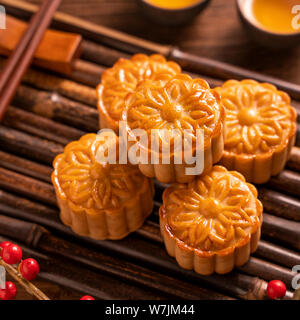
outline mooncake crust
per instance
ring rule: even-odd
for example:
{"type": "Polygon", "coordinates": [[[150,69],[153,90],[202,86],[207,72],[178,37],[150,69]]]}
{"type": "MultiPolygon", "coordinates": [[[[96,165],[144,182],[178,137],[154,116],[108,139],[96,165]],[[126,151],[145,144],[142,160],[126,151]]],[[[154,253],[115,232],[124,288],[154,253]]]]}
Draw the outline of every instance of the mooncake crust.
{"type": "MultiPolygon", "coordinates": [[[[220,97],[217,93],[211,90],[207,82],[201,79],[193,79],[189,76],[185,74],[178,74],[165,83],[144,81],[139,85],[134,93],[128,95],[125,101],[125,107],[122,118],[127,124],[127,134],[131,137],[130,141],[135,141],[139,145],[140,149],[146,151],[150,160],[154,153],[152,149],[144,146],[137,141],[133,131],[135,129],[143,129],[147,131],[148,139],[150,142],[151,132],[152,129],[178,129],[182,134],[184,129],[191,130],[194,141],[196,136],[196,129],[204,129],[204,165],[203,174],[211,169],[213,164],[219,161],[223,154],[225,129],[224,123],[225,119],[225,111],[222,105],[219,104],[220,97]]],[[[159,164],[147,163],[149,164],[139,164],[139,168],[143,174],[151,178],[155,178],[164,183],[170,183],[175,182],[186,183],[192,181],[196,175],[187,175],[184,169],[195,166],[187,164],[183,159],[182,164],[176,164],[174,160],[174,152],[171,152],[170,164],[162,164],[162,155],[161,150],[158,155],[159,160],[159,164]]],[[[193,144],[193,148],[191,152],[192,156],[195,156],[195,144],[193,144]]]]}
{"type": "Polygon", "coordinates": [[[188,184],[175,184],[165,190],[163,196],[163,204],[159,211],[161,232],[168,254],[176,259],[178,264],[185,269],[193,270],[202,275],[209,275],[215,272],[221,274],[229,273],[234,267],[243,265],[248,261],[250,254],[256,250],[260,236],[263,206],[257,198],[257,191],[254,186],[246,182],[243,176],[235,171],[229,171],[221,166],[214,166],[210,173],[204,176],[198,177],[192,182],[188,184]],[[227,213],[228,202],[233,207],[227,213]]]}
{"type": "Polygon", "coordinates": [[[146,217],[152,212],[154,191],[153,182],[142,175],[136,166],[129,165],[109,164],[99,164],[96,160],[96,153],[100,146],[96,134],[87,134],[78,141],[72,142],[65,147],[64,153],[57,156],[53,162],[54,170],[52,174],[52,182],[54,186],[58,203],[60,210],[60,216],[63,223],[71,227],[74,232],[83,236],[88,236],[94,239],[99,240],[111,239],[112,240],[122,239],[130,233],[136,230],[143,224],[146,217]]]}
{"type": "Polygon", "coordinates": [[[100,129],[109,128],[113,130],[118,134],[119,122],[124,105],[124,100],[128,93],[133,92],[138,84],[142,81],[147,79],[155,81],[164,81],[164,79],[175,75],[181,72],[180,66],[176,63],[172,61],[167,61],[161,54],[155,54],[148,56],[144,54],[135,54],[129,59],[120,58],[114,65],[113,67],[108,69],[101,75],[101,83],[97,86],[98,105],[97,103],[98,109],[100,115],[99,119],[100,129]]]}
{"type": "Polygon", "coordinates": [[[271,177],[280,173],[283,169],[290,155],[291,149],[295,143],[296,131],[296,121],[297,115],[295,110],[290,104],[290,97],[284,92],[280,91],[273,85],[266,83],[259,83],[253,80],[244,80],[240,81],[230,80],[224,83],[222,87],[214,88],[221,96],[221,102],[224,106],[226,110],[226,133],[224,153],[220,163],[230,170],[236,170],[242,173],[245,177],[247,181],[259,184],[267,182],[271,177]]]}

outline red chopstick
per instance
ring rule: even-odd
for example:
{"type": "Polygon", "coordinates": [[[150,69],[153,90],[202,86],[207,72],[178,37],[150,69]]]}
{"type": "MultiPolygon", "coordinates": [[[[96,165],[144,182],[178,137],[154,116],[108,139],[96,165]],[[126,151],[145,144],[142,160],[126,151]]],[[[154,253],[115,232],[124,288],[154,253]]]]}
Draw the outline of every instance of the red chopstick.
{"type": "Polygon", "coordinates": [[[44,34],[50,23],[53,16],[61,1],[62,0],[44,0],[37,13],[32,18],[28,27],[18,45],[10,57],[0,77],[0,121],[1,121],[9,104],[10,103],[17,88],[20,83],[23,76],[32,61],[34,54],[44,34]]]}

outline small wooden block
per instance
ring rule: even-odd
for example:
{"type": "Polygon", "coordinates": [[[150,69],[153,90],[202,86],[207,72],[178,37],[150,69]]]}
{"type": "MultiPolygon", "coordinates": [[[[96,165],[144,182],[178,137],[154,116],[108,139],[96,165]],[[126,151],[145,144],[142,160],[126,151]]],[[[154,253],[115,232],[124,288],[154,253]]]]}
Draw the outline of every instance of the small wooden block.
{"type": "MultiPolygon", "coordinates": [[[[81,55],[81,45],[82,37],[78,34],[64,32],[48,29],[45,34],[34,56],[33,63],[38,66],[65,74],[69,74],[72,70],[73,63],[81,55]]],[[[7,15],[6,20],[6,29],[0,31],[0,54],[8,56],[11,53],[18,43],[27,27],[27,23],[7,15]]]]}

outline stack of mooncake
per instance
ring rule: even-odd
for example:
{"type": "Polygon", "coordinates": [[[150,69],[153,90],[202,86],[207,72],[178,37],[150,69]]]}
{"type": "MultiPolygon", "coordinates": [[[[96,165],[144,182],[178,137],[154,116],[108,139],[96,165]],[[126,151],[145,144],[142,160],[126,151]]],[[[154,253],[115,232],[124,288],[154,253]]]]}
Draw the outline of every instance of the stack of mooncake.
{"type": "MultiPolygon", "coordinates": [[[[137,145],[149,162],[123,163],[118,152],[116,163],[97,161],[97,153],[107,145],[94,134],[89,134],[66,146],[64,153],[56,157],[52,176],[63,223],[70,226],[76,233],[99,240],[123,238],[140,227],[148,215],[152,212],[154,191],[152,178],[170,184],[163,193],[163,203],[159,211],[161,232],[168,253],[175,258],[182,268],[195,270],[198,274],[207,275],[216,272],[222,274],[229,272],[236,266],[241,266],[247,262],[251,253],[257,249],[263,216],[263,208],[257,197],[257,190],[251,183],[264,183],[283,169],[295,142],[296,126],[296,112],[290,104],[289,96],[272,85],[251,80],[236,81],[232,80],[225,82],[222,87],[211,89],[206,81],[183,74],[179,65],[157,54],[150,56],[136,54],[130,60],[120,59],[114,66],[103,73],[101,82],[97,89],[101,129],[111,129],[118,136],[120,121],[124,121],[128,146],[137,145]],[[152,131],[167,132],[171,150],[168,162],[164,160],[164,134],[159,135],[159,146],[154,150],[150,142],[154,139],[152,131]],[[201,129],[202,172],[193,171],[194,164],[190,161],[196,158],[198,149],[197,138],[201,129]],[[190,140],[189,147],[174,151],[178,136],[174,134],[188,132],[190,140]],[[137,133],[141,128],[148,139],[147,146],[137,133]]],[[[116,137],[116,145],[123,142],[116,137]]]]}

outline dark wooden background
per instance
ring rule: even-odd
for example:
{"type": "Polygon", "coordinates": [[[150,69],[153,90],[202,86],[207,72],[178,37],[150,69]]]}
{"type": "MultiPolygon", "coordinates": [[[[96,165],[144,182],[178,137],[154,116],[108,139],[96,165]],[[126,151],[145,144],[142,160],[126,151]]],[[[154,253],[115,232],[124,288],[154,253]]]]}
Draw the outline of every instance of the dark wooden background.
{"type": "MultiPolygon", "coordinates": [[[[189,24],[178,28],[157,26],[147,19],[140,13],[137,4],[137,0],[64,0],[59,10],[70,14],[75,15],[93,22],[107,26],[147,39],[165,44],[171,44],[176,45],[188,52],[245,67],[285,79],[293,82],[300,83],[300,46],[293,49],[274,52],[258,46],[249,40],[242,29],[235,7],[235,0],[212,0],[208,8],[189,24]]],[[[59,299],[79,299],[78,294],[45,281],[39,280],[34,283],[52,298],[59,299]]],[[[33,299],[18,286],[19,290],[18,299],[33,299]]],[[[30,2],[38,4],[41,0],[27,0],[30,2]]]]}
{"type": "MultiPolygon", "coordinates": [[[[300,83],[300,45],[296,48],[274,52],[258,46],[249,40],[243,30],[238,17],[235,5],[236,0],[212,0],[207,8],[193,21],[187,25],[179,27],[163,27],[155,24],[144,17],[139,10],[137,3],[138,0],[63,0],[61,5],[60,10],[83,18],[93,22],[111,27],[137,36],[166,44],[171,44],[179,46],[188,52],[203,56],[212,58],[262,72],[294,82],[300,83]]],[[[29,0],[29,2],[40,3],[41,0],[29,0]]]]}

